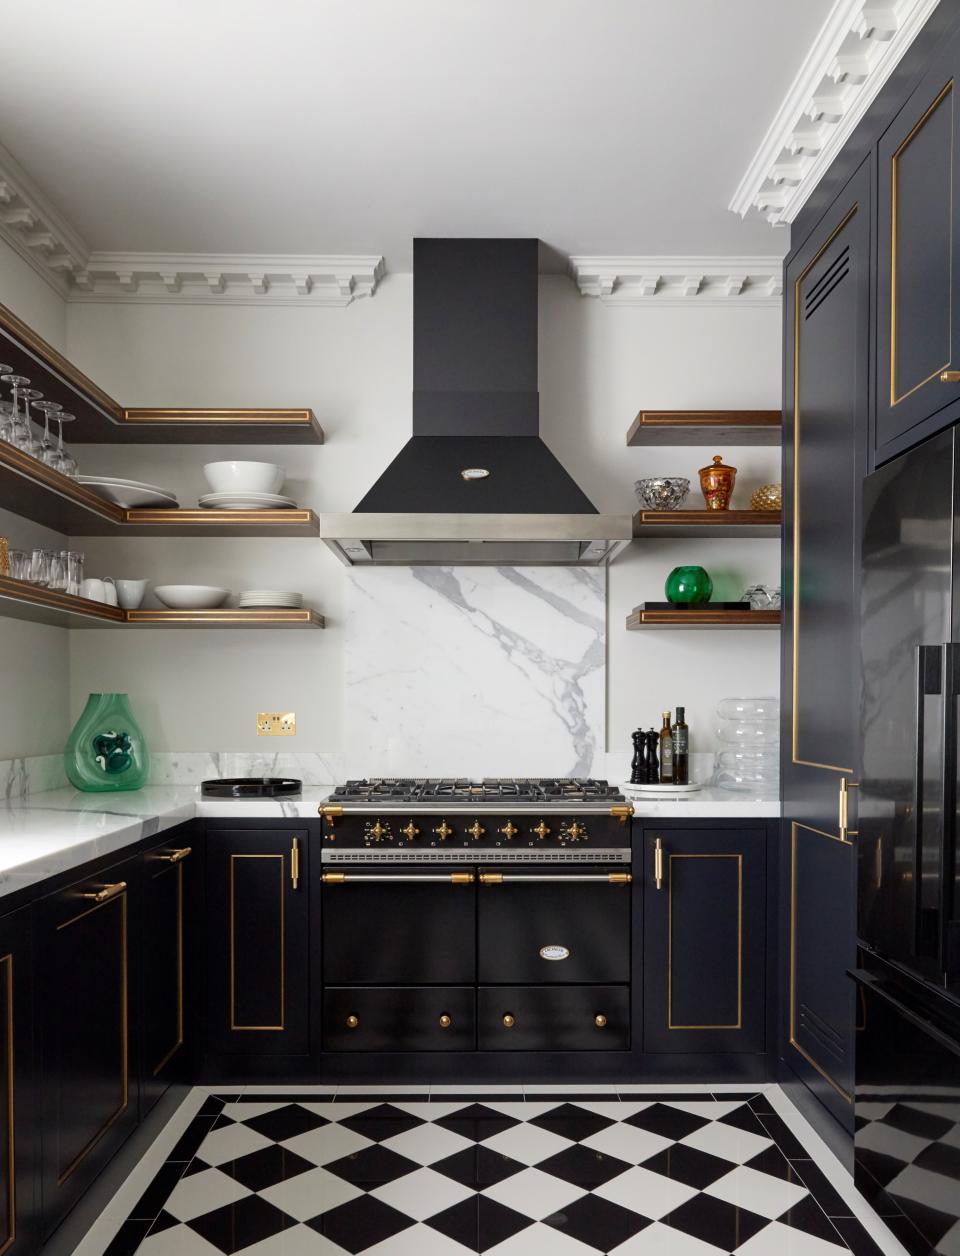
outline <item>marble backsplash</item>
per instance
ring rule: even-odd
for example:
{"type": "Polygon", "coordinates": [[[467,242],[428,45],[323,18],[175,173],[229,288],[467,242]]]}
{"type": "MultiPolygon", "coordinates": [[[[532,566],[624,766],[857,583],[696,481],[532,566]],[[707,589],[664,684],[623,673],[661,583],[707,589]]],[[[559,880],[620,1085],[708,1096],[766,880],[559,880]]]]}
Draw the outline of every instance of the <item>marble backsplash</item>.
{"type": "Polygon", "coordinates": [[[349,571],[345,639],[345,755],[347,775],[466,776],[579,776],[595,774],[604,745],[606,572],[602,569],[563,567],[388,567],[349,571]]]}

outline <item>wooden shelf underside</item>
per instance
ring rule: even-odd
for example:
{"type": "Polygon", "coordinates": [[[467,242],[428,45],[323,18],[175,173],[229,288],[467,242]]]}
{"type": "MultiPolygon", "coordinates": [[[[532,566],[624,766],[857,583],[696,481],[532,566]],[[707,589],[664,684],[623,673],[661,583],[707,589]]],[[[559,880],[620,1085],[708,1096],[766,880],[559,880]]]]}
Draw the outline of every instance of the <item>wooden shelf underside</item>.
{"type": "Polygon", "coordinates": [[[733,628],[738,629],[777,628],[781,626],[782,611],[713,611],[706,609],[642,610],[638,609],[627,617],[626,625],[629,630],[649,628],[733,628]]]}
{"type": "Polygon", "coordinates": [[[324,617],[314,610],[265,609],[245,610],[227,608],[193,611],[150,609],[127,611],[97,602],[0,576],[0,615],[58,627],[79,628],[194,628],[297,629],[325,627],[324,617]]]}
{"type": "Polygon", "coordinates": [[[754,445],[773,446],[781,444],[782,416],[779,410],[707,410],[691,411],[643,410],[637,415],[628,432],[626,442],[628,446],[653,445],[707,445],[719,442],[728,445],[754,445]]]}
{"type": "Polygon", "coordinates": [[[682,538],[695,537],[744,537],[767,538],[780,536],[782,516],[780,512],[771,511],[735,510],[717,511],[680,509],[675,511],[638,511],[633,518],[634,539],[673,537],[682,538]]]}

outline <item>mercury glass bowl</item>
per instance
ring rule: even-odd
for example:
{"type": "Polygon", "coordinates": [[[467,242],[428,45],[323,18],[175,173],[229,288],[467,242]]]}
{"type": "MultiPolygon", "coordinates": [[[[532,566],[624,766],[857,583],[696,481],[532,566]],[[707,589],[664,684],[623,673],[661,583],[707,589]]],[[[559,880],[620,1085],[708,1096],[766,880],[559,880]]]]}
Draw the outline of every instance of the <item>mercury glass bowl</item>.
{"type": "Polygon", "coordinates": [[[675,510],[680,508],[686,499],[690,489],[690,480],[683,477],[655,477],[635,481],[636,494],[641,506],[651,510],[675,510]]]}

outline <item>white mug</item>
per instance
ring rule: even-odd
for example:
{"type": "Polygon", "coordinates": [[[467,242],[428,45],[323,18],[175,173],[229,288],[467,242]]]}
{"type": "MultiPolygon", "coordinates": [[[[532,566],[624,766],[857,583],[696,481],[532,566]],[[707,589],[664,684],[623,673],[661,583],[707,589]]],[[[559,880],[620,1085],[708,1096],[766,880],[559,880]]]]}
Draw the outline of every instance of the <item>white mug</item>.
{"type": "Polygon", "coordinates": [[[114,580],[108,577],[103,577],[102,581],[104,592],[103,600],[107,605],[118,606],[118,598],[116,586],[114,580]]]}
{"type": "Polygon", "coordinates": [[[101,602],[105,602],[105,588],[104,583],[101,579],[95,578],[85,578],[80,585],[80,596],[94,601],[101,602]]]}
{"type": "Polygon", "coordinates": [[[115,579],[114,583],[117,597],[120,607],[127,610],[134,610],[140,607],[144,598],[148,582],[144,579],[115,579]]]}

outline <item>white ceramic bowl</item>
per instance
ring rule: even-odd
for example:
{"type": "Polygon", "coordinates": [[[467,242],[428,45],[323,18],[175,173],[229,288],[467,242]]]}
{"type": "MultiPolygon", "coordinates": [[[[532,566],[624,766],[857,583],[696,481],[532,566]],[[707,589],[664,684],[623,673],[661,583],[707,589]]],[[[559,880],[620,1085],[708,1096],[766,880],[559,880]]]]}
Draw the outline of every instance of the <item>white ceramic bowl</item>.
{"type": "Polygon", "coordinates": [[[228,589],[211,586],[189,585],[156,586],[154,591],[159,601],[170,609],[185,610],[211,609],[220,606],[230,594],[228,589]]]}
{"type": "Polygon", "coordinates": [[[279,465],[264,462],[244,461],[220,461],[203,465],[203,473],[212,492],[246,492],[279,493],[285,477],[285,468],[279,465]]]}

